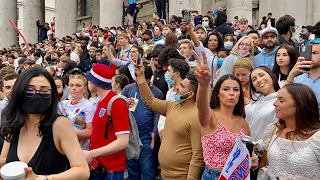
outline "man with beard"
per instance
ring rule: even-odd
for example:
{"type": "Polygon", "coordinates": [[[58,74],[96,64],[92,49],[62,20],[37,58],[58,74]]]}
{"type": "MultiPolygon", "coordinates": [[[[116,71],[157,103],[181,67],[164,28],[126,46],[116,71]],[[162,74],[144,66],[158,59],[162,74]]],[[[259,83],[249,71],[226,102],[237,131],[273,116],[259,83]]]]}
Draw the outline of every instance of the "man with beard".
{"type": "Polygon", "coordinates": [[[287,79],[287,83],[300,83],[309,86],[315,93],[317,97],[319,112],[320,110],[320,42],[320,21],[315,25],[314,29],[314,33],[316,38],[317,39],[309,41],[307,44],[312,44],[312,54],[311,61],[307,60],[303,57],[299,57],[297,62],[289,74],[287,79]],[[299,76],[300,73],[304,73],[300,75],[299,76]],[[309,70],[306,68],[310,68],[309,70]]]}
{"type": "Polygon", "coordinates": [[[144,58],[148,56],[147,55],[151,53],[153,50],[155,46],[155,44],[152,40],[153,38],[151,30],[145,30],[143,34],[141,35],[143,35],[143,39],[144,43],[140,46],[143,48],[144,54],[144,58]]]}
{"type": "Polygon", "coordinates": [[[181,34],[178,38],[179,43],[180,41],[186,39],[191,40],[190,34],[189,36],[187,29],[183,26],[180,26],[181,34]]]}
{"type": "Polygon", "coordinates": [[[77,64],[79,59],[79,58],[78,56],[73,49],[71,42],[67,42],[65,45],[65,50],[67,54],[70,58],[70,60],[72,60],[76,62],[77,64]]]}
{"type": "Polygon", "coordinates": [[[88,48],[88,41],[86,40],[81,40],[81,43],[80,41],[82,52],[80,54],[80,64],[82,64],[84,60],[89,59],[89,54],[87,46],[88,48]]]}
{"type": "Polygon", "coordinates": [[[91,70],[91,69],[96,62],[96,49],[95,47],[91,47],[89,51],[89,54],[90,58],[84,61],[81,69],[83,73],[84,72],[85,73],[91,70]]]}
{"type": "Polygon", "coordinates": [[[164,74],[165,74],[167,70],[167,66],[164,66],[158,63],[158,57],[163,48],[161,45],[157,45],[154,49],[151,54],[151,65],[153,69],[153,85],[160,89],[165,97],[168,90],[168,86],[164,78],[164,74]]]}
{"type": "Polygon", "coordinates": [[[268,27],[261,31],[262,42],[264,47],[264,48],[261,53],[254,57],[254,67],[265,66],[272,70],[274,65],[274,61],[277,49],[280,47],[276,46],[278,42],[278,30],[272,27],[268,27]]]}

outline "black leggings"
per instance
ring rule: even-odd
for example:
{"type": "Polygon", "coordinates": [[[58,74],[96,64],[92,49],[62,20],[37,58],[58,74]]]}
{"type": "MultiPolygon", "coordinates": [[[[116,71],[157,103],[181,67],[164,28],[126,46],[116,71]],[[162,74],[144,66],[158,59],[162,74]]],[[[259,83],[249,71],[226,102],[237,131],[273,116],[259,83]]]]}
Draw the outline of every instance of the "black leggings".
{"type": "Polygon", "coordinates": [[[166,19],[166,1],[168,0],[155,0],[155,3],[157,11],[160,17],[160,19],[166,19]]]}

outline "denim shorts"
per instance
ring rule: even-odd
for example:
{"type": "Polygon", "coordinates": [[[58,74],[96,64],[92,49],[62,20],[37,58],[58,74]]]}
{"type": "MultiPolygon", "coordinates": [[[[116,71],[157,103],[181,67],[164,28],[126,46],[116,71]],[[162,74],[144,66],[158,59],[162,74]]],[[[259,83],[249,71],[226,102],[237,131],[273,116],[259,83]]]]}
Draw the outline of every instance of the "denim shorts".
{"type": "Polygon", "coordinates": [[[220,176],[221,172],[215,170],[207,166],[205,166],[205,171],[203,173],[201,180],[218,180],[220,176]]]}

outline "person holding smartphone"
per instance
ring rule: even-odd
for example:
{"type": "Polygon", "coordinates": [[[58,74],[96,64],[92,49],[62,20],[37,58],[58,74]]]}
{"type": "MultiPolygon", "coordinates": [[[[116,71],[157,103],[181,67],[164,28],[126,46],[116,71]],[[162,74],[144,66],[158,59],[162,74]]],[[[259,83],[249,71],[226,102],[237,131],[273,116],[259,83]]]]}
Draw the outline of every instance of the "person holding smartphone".
{"type": "MultiPolygon", "coordinates": [[[[289,74],[287,79],[287,83],[298,83],[306,85],[310,87],[315,93],[317,97],[319,112],[320,110],[320,44],[319,40],[317,43],[314,39],[311,46],[312,48],[310,52],[312,54],[308,56],[312,57],[310,59],[303,57],[299,57],[296,64],[295,65],[289,74]],[[298,74],[303,73],[300,75],[298,74]]],[[[318,28],[315,28],[315,34],[319,36],[320,36],[320,22],[318,22],[316,26],[318,25],[318,28]]],[[[307,52],[305,56],[307,56],[307,52]]]]}

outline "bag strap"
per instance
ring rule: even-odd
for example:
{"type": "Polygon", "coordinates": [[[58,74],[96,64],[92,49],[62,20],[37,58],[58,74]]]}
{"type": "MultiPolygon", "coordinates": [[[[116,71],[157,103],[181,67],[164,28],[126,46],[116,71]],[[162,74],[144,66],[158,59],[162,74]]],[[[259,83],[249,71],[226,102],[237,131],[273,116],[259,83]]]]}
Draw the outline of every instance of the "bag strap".
{"type": "Polygon", "coordinates": [[[118,99],[122,99],[124,100],[121,96],[117,95],[116,95],[112,97],[109,102],[107,108],[108,120],[107,120],[105,132],[104,137],[106,140],[108,137],[108,129],[110,123],[113,127],[112,117],[111,114],[112,106],[113,102],[118,99]]]}

